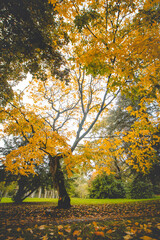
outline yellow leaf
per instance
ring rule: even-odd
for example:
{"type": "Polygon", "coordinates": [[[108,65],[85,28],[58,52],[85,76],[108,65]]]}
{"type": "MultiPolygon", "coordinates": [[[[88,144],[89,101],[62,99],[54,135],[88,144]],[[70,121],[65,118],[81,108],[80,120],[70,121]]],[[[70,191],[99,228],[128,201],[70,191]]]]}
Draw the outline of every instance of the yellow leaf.
{"type": "Polygon", "coordinates": [[[62,230],[63,228],[63,226],[62,225],[58,225],[58,230],[62,230]]]}
{"type": "Polygon", "coordinates": [[[158,223],[157,226],[158,229],[160,229],[160,223],[158,223]]]}
{"type": "Polygon", "coordinates": [[[73,236],[79,236],[81,234],[81,230],[76,230],[73,232],[73,236]]]}
{"type": "Polygon", "coordinates": [[[43,239],[41,240],[47,240],[48,239],[47,234],[41,238],[43,239]]]}
{"type": "Polygon", "coordinates": [[[140,239],[145,240],[157,240],[148,236],[142,236],[144,237],[140,237],[140,239]]]}
{"type": "Polygon", "coordinates": [[[125,235],[123,238],[126,240],[132,239],[132,236],[130,235],[125,235]]]}
{"type": "Polygon", "coordinates": [[[31,228],[27,228],[26,230],[32,233],[33,233],[33,230],[31,228]]]}

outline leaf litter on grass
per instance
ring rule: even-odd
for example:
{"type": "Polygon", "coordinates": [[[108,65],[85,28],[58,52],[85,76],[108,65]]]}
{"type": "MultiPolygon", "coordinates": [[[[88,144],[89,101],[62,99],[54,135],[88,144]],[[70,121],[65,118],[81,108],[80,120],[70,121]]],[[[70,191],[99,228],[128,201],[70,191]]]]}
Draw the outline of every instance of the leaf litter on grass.
{"type": "MultiPolygon", "coordinates": [[[[53,225],[55,224],[49,226],[45,225],[41,225],[36,228],[19,228],[17,232],[11,231],[8,237],[15,236],[11,239],[27,239],[25,240],[32,239],[40,239],[44,240],[59,239],[57,240],[66,239],[76,240],[79,239],[86,240],[87,238],[95,240],[106,239],[111,239],[115,240],[122,239],[126,240],[131,239],[154,240],[158,240],[160,235],[160,230],[156,227],[159,226],[159,218],[148,218],[146,219],[132,219],[130,220],[124,219],[116,221],[99,221],[85,222],[85,221],[77,223],[78,222],[73,222],[69,224],[57,225],[53,225]]],[[[8,238],[3,238],[6,239],[8,238]]]]}
{"type": "Polygon", "coordinates": [[[2,229],[0,239],[16,239],[20,238],[28,240],[29,239],[43,239],[41,240],[62,239],[90,239],[117,239],[140,239],[144,240],[159,239],[160,233],[160,204],[155,202],[147,204],[122,204],[114,206],[105,205],[101,206],[74,206],[68,210],[59,210],[49,207],[50,211],[53,215],[45,215],[47,208],[43,209],[36,207],[36,214],[35,214],[34,209],[30,210],[30,219],[35,220],[32,222],[27,221],[29,217],[28,213],[25,220],[25,214],[27,210],[23,211],[23,206],[22,206],[15,210],[14,207],[10,209],[8,214],[2,216],[2,229]],[[11,213],[9,220],[3,219],[11,213]],[[20,208],[21,210],[23,218],[20,218],[20,208]],[[120,211],[122,215],[118,215],[120,211]],[[39,219],[36,215],[39,214],[39,219]],[[131,218],[128,219],[129,214],[131,218]],[[118,212],[117,209],[121,209],[118,212]],[[124,211],[122,212],[123,207],[124,211]]]}

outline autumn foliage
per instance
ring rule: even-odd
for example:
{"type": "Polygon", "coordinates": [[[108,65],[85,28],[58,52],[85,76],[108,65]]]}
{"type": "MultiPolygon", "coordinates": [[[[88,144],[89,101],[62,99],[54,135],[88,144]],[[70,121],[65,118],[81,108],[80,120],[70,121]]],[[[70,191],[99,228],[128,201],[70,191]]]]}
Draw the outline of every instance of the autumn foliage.
{"type": "Polygon", "coordinates": [[[70,42],[67,46],[62,47],[61,51],[66,58],[66,64],[70,71],[68,84],[53,77],[51,72],[47,70],[47,79],[43,82],[35,77],[23,91],[15,93],[14,99],[1,109],[1,119],[3,126],[3,135],[14,135],[23,137],[27,144],[13,151],[1,159],[7,170],[15,173],[26,174],[34,172],[34,165],[42,163],[45,155],[54,156],[61,153],[64,158],[64,164],[69,175],[73,174],[71,170],[80,164],[89,168],[94,167],[90,160],[95,161],[95,168],[99,171],[111,172],[110,167],[114,158],[118,158],[123,155],[126,162],[136,170],[145,173],[149,171],[153,163],[157,160],[153,146],[159,142],[159,113],[157,112],[150,116],[147,111],[147,107],[155,103],[160,107],[159,62],[159,0],[132,1],[106,0],[95,1],[71,0],[62,1],[50,0],[62,22],[60,31],[68,35],[70,42]],[[137,119],[129,131],[115,132],[113,138],[97,139],[93,141],[83,141],[83,148],[78,148],[80,143],[90,132],[93,127],[102,117],[106,116],[109,108],[119,94],[125,95],[133,101],[139,98],[139,107],[136,111],[130,106],[126,110],[137,119]],[[122,142],[129,143],[129,149],[126,155],[122,142]],[[24,97],[29,100],[27,104],[24,97]]]}

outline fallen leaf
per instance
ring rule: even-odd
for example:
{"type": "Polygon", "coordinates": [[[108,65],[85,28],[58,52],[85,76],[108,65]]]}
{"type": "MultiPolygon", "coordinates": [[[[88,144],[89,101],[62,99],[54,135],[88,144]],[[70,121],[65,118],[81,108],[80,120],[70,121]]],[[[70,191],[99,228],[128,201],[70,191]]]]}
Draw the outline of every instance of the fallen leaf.
{"type": "Polygon", "coordinates": [[[150,229],[146,229],[146,233],[151,233],[153,231],[150,229]]]}
{"type": "Polygon", "coordinates": [[[33,230],[31,228],[27,228],[26,230],[33,234],[33,230]]]}
{"type": "Polygon", "coordinates": [[[144,227],[145,232],[147,228],[147,225],[146,224],[143,225],[144,227]]]}
{"type": "Polygon", "coordinates": [[[159,223],[156,225],[159,230],[160,228],[160,223],[159,223]]]}
{"type": "Polygon", "coordinates": [[[106,229],[106,227],[100,227],[100,228],[102,231],[106,229]]]}
{"type": "Polygon", "coordinates": [[[78,236],[82,233],[81,232],[80,230],[76,230],[73,232],[73,236],[78,236]]]}
{"type": "Polygon", "coordinates": [[[113,232],[111,229],[107,231],[107,234],[109,234],[113,232]]]}
{"type": "Polygon", "coordinates": [[[94,221],[91,223],[95,226],[97,226],[97,223],[94,221]]]}
{"type": "Polygon", "coordinates": [[[98,231],[94,233],[95,235],[104,237],[104,232],[103,232],[98,231]]]}
{"type": "Polygon", "coordinates": [[[44,230],[46,227],[46,225],[43,225],[39,226],[40,231],[41,230],[44,230]]]}
{"type": "Polygon", "coordinates": [[[123,238],[126,240],[132,239],[132,236],[130,235],[125,235],[123,238]]]}
{"type": "Polygon", "coordinates": [[[48,240],[48,238],[47,233],[46,235],[42,237],[42,240],[48,240]]]}
{"type": "Polygon", "coordinates": [[[140,239],[147,240],[157,240],[148,236],[142,236],[144,237],[140,237],[140,239]]]}
{"type": "Polygon", "coordinates": [[[134,229],[131,228],[130,230],[125,232],[127,235],[134,235],[137,231],[138,230],[134,229]]]}
{"type": "Polygon", "coordinates": [[[69,225],[66,229],[65,227],[65,231],[68,233],[72,232],[71,231],[71,227],[69,225]]]}
{"type": "Polygon", "coordinates": [[[52,232],[48,233],[52,236],[54,235],[54,232],[52,232]]]}
{"type": "Polygon", "coordinates": [[[62,230],[63,228],[63,226],[62,225],[58,225],[58,230],[62,230]]]}
{"type": "Polygon", "coordinates": [[[18,232],[22,230],[21,229],[19,226],[17,229],[18,232]]]}

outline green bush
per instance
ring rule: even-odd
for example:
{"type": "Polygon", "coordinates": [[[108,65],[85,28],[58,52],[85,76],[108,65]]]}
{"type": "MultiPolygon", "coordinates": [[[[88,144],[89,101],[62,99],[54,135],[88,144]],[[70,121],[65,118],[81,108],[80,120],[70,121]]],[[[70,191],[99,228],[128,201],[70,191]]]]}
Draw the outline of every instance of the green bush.
{"type": "Polygon", "coordinates": [[[152,198],[153,196],[153,186],[150,180],[146,178],[140,177],[138,177],[134,179],[132,183],[130,188],[130,192],[131,198],[135,199],[139,199],[152,198]]]}
{"type": "Polygon", "coordinates": [[[91,183],[91,185],[89,189],[90,194],[90,198],[95,198],[102,199],[109,198],[113,199],[114,198],[124,198],[125,196],[125,192],[122,181],[115,178],[114,175],[108,175],[104,174],[100,176],[97,176],[91,183]]]}
{"type": "Polygon", "coordinates": [[[160,195],[160,184],[155,184],[157,185],[153,185],[153,190],[154,194],[159,195],[160,195]]]}

